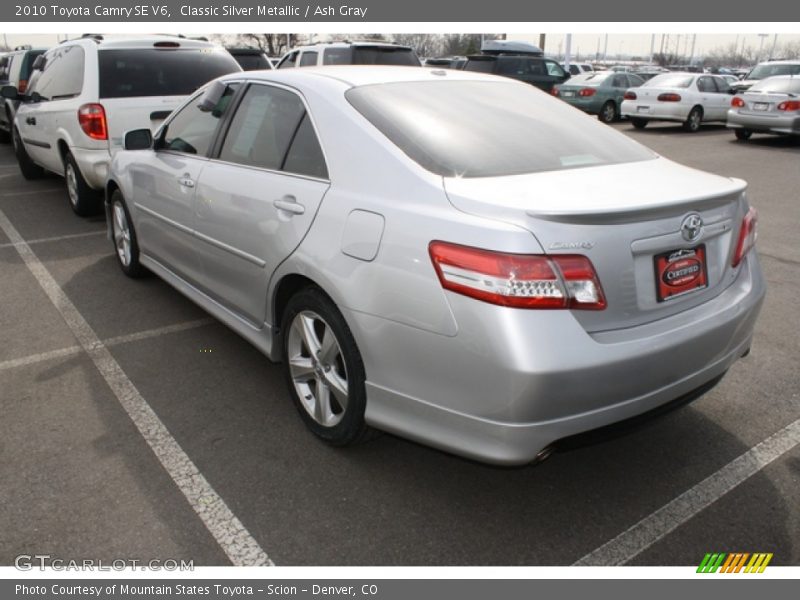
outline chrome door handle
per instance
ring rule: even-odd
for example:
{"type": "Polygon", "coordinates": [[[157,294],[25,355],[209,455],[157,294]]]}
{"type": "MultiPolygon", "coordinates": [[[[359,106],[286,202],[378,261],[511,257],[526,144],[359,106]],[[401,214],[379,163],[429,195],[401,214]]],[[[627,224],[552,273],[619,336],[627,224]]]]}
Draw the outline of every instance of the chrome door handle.
{"type": "Polygon", "coordinates": [[[191,179],[187,177],[183,177],[178,179],[178,183],[182,186],[188,188],[194,188],[195,184],[195,182],[191,179]]]}
{"type": "Polygon", "coordinates": [[[283,198],[274,200],[273,204],[277,209],[296,215],[302,215],[305,211],[305,207],[301,204],[292,196],[284,196],[283,198]]]}

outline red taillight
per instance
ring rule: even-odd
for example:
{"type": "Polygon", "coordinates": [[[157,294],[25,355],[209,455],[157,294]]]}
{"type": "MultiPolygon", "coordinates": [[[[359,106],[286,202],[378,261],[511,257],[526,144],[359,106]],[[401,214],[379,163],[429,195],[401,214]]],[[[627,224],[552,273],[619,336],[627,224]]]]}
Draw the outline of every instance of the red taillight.
{"type": "Polygon", "coordinates": [[[437,241],[429,245],[429,252],[440,282],[445,289],[493,304],[518,308],[541,309],[580,309],[601,310],[606,307],[606,302],[593,265],[587,257],[580,255],[527,255],[496,252],[437,241]]]}
{"type": "Polygon", "coordinates": [[[559,91],[555,86],[551,88],[550,93],[551,95],[555,96],[559,96],[559,91]]]}
{"type": "Polygon", "coordinates": [[[745,106],[745,102],[744,101],[741,97],[737,96],[731,100],[731,106],[739,108],[739,107],[743,107],[745,106]]]}
{"type": "Polygon", "coordinates": [[[626,91],[624,95],[624,99],[627,100],[636,100],[637,96],[635,92],[631,91],[626,91]]]}
{"type": "Polygon", "coordinates": [[[83,104],[79,109],[78,114],[79,123],[84,133],[91,138],[97,140],[108,140],[108,135],[107,122],[104,108],[100,103],[83,104]]]}
{"type": "Polygon", "coordinates": [[[662,93],[657,97],[658,101],[667,102],[681,102],[681,95],[674,93],[662,93]]]}
{"type": "Polygon", "coordinates": [[[780,111],[796,111],[800,110],[800,101],[785,101],[778,104],[776,108],[780,111]]]}
{"type": "Polygon", "coordinates": [[[172,41],[161,41],[153,43],[153,48],[169,49],[173,49],[180,48],[180,43],[172,41]]]}
{"type": "Polygon", "coordinates": [[[594,88],[582,88],[582,89],[578,91],[578,96],[585,97],[590,97],[594,95],[595,95],[596,91],[594,88]]]}
{"type": "Polygon", "coordinates": [[[751,207],[748,211],[743,220],[741,226],[737,243],[736,250],[733,257],[732,266],[735,267],[739,265],[745,256],[755,245],[757,238],[757,212],[755,208],[751,207]]]}
{"type": "Polygon", "coordinates": [[[20,79],[18,85],[18,91],[20,94],[24,94],[27,88],[28,81],[26,80],[20,79]]]}

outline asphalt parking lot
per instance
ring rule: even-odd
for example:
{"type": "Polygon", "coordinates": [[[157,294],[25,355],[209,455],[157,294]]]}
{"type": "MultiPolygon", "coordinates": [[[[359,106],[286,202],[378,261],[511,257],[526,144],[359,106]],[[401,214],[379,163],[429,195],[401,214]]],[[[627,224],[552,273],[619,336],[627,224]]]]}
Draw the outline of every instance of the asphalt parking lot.
{"type": "Polygon", "coordinates": [[[101,218],[81,219],[71,213],[61,179],[22,180],[9,145],[0,147],[0,504],[0,565],[11,565],[18,554],[46,554],[63,559],[192,559],[196,566],[275,562],[279,565],[567,565],[572,564],[697,565],[706,552],[772,552],[772,565],[800,565],[800,319],[797,299],[800,295],[800,141],[756,136],[749,143],[737,143],[726,128],[709,126],[693,136],[672,125],[652,125],[640,132],[623,122],[613,126],[664,155],[694,167],[748,180],[750,201],[759,211],[759,252],[769,287],[750,356],[738,362],[716,388],[696,401],[626,434],[558,452],[541,466],[507,469],[478,464],[387,435],[347,450],[329,448],[306,431],[289,398],[280,368],[156,277],[133,281],[119,272],[101,218]]]}

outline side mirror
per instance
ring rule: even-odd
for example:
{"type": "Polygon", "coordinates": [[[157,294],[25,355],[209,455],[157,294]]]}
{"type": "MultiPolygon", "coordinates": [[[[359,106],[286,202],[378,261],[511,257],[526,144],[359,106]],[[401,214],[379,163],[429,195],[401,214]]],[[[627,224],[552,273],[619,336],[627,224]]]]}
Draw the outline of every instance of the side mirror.
{"type": "Polygon", "coordinates": [[[139,129],[126,132],[124,136],[124,150],[143,150],[152,148],[153,140],[150,129],[139,129]]]}
{"type": "Polygon", "coordinates": [[[3,69],[7,67],[9,63],[9,60],[7,56],[3,56],[0,60],[0,69],[3,69]]]}
{"type": "Polygon", "coordinates": [[[17,88],[12,85],[6,85],[0,90],[0,94],[3,98],[11,100],[19,100],[23,97],[19,93],[17,88]]]}
{"type": "Polygon", "coordinates": [[[203,112],[211,112],[216,109],[227,88],[226,84],[220,81],[215,81],[208,86],[200,98],[200,101],[197,106],[203,112]]]}
{"type": "Polygon", "coordinates": [[[43,53],[35,58],[34,62],[32,66],[32,70],[35,71],[39,70],[39,71],[43,70],[47,62],[47,58],[43,53]]]}

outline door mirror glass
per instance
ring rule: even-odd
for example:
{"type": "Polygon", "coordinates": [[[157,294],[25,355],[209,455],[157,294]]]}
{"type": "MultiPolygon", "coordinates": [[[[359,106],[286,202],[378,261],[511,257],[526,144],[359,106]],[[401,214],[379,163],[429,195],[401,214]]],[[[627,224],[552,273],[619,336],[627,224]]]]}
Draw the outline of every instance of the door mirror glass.
{"type": "Polygon", "coordinates": [[[42,54],[36,57],[32,66],[32,70],[36,71],[39,70],[39,71],[43,70],[45,66],[47,61],[46,56],[42,54]]]}
{"type": "Polygon", "coordinates": [[[4,98],[12,100],[19,100],[20,96],[18,91],[16,87],[12,85],[7,85],[2,87],[0,91],[0,95],[4,98]]]}
{"type": "Polygon", "coordinates": [[[143,150],[151,148],[153,140],[152,135],[149,129],[144,128],[126,132],[124,138],[124,150],[143,150]]]}

